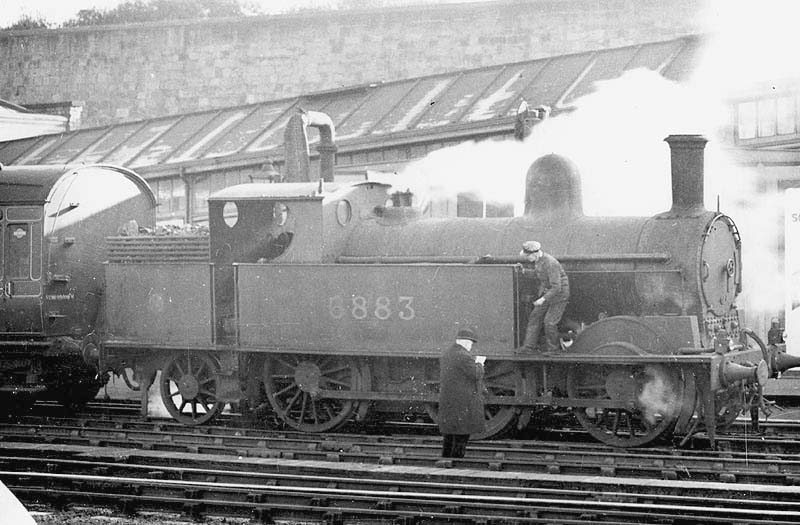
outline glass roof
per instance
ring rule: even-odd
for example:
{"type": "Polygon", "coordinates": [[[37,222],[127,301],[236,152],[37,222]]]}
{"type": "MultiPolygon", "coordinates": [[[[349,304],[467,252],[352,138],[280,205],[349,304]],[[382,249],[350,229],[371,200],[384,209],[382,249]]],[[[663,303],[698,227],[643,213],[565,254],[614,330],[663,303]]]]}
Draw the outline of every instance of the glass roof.
{"type": "MultiPolygon", "coordinates": [[[[693,36],[662,42],[539,59],[385,83],[346,88],[293,98],[145,120],[0,143],[0,162],[7,164],[111,163],[134,168],[155,167],[181,162],[201,162],[205,159],[246,155],[282,147],[284,127],[289,118],[300,109],[322,111],[330,115],[335,127],[336,141],[339,146],[350,141],[382,141],[394,135],[447,133],[451,126],[466,125],[477,128],[508,122],[523,98],[532,106],[548,105],[556,112],[569,106],[576,98],[591,92],[596,82],[617,77],[626,70],[643,67],[654,70],[673,80],[686,80],[693,71],[704,40],[693,36]]],[[[309,142],[317,141],[318,133],[309,128],[309,142]]]]}

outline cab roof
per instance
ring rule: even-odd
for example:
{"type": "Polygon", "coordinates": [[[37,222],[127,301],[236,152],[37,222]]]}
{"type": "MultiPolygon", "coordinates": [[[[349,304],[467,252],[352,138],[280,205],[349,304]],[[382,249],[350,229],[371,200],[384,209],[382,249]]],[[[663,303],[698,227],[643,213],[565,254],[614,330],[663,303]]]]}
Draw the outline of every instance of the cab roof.
{"type": "Polygon", "coordinates": [[[321,187],[319,182],[290,183],[248,183],[227,187],[215,193],[208,198],[209,202],[220,201],[265,200],[320,200],[342,189],[366,184],[388,186],[381,182],[365,181],[356,183],[350,182],[336,183],[324,182],[321,187]]]}

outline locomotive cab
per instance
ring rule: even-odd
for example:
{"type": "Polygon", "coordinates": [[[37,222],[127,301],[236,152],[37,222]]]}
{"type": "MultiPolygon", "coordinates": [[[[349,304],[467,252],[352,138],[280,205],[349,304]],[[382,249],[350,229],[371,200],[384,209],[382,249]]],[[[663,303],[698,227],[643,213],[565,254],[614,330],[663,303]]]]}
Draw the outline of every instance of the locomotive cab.
{"type": "Polygon", "coordinates": [[[342,185],[320,181],[319,183],[245,184],[229,187],[211,196],[209,202],[210,253],[215,270],[215,314],[220,342],[231,341],[235,333],[234,283],[236,279],[235,265],[251,263],[309,263],[332,262],[346,238],[358,220],[384,201],[387,185],[370,182],[342,185]]]}

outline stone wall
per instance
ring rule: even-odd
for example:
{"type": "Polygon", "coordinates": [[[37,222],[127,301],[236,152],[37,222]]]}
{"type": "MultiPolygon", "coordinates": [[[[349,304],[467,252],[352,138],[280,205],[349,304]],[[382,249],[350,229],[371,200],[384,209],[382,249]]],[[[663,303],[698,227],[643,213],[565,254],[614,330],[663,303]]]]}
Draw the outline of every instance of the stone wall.
{"type": "Polygon", "coordinates": [[[50,30],[0,31],[0,98],[22,105],[73,100],[84,100],[83,126],[89,126],[261,101],[373,82],[384,81],[589,50],[663,40],[702,32],[697,2],[686,0],[504,0],[488,2],[229,19],[210,21],[190,21],[50,30]]]}

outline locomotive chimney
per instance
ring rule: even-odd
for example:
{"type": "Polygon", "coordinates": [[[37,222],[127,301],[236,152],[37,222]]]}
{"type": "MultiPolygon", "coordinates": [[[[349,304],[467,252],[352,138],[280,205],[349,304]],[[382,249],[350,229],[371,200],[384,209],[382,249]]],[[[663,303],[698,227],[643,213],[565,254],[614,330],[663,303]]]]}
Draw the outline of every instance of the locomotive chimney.
{"type": "Polygon", "coordinates": [[[670,135],[665,140],[671,148],[672,206],[670,213],[678,213],[683,214],[704,211],[704,149],[707,142],[706,138],[700,135],[670,135]]]}

